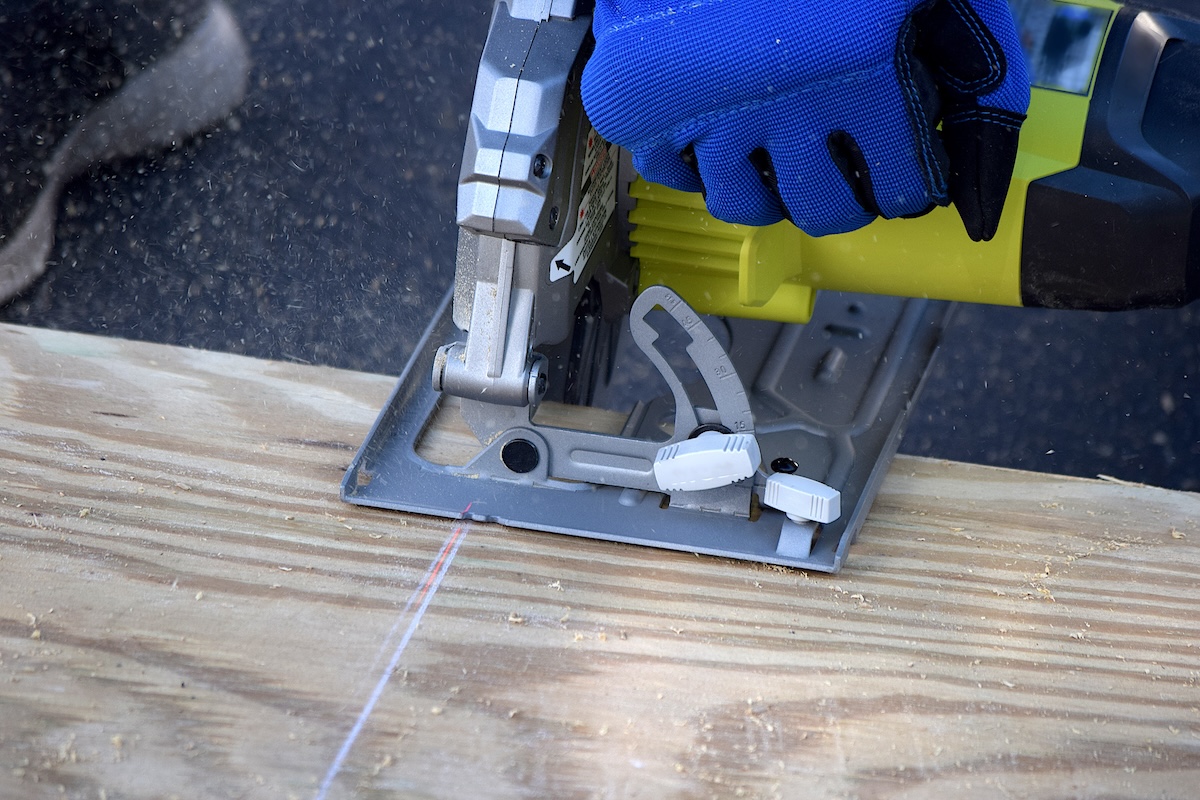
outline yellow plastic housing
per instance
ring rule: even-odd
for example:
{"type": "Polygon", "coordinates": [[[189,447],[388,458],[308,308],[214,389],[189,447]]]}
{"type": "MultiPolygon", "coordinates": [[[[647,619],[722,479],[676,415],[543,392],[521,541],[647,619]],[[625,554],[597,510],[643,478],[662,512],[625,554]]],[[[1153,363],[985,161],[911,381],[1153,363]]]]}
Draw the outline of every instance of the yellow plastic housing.
{"type": "MultiPolygon", "coordinates": [[[[802,323],[810,318],[817,290],[823,289],[1019,306],[1021,302],[1020,283],[1021,246],[1027,191],[1032,181],[1078,166],[1092,90],[1085,96],[1035,87],[1022,135],[1013,179],[997,236],[985,244],[970,240],[954,208],[939,208],[919,219],[878,220],[852,233],[814,238],[786,222],[764,227],[729,224],[707,214],[701,195],[681,192],[639,179],[629,188],[637,206],[630,212],[632,255],[640,261],[640,286],[664,284],[674,289],[700,313],[802,323]]],[[[1103,0],[1076,3],[1116,11],[1119,5],[1103,0]]]]}

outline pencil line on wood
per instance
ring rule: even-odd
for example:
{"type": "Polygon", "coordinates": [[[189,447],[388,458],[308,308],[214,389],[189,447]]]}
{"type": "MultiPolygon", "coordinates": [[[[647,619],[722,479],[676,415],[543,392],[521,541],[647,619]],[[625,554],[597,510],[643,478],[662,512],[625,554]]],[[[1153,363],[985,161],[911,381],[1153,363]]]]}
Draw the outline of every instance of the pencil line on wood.
{"type": "Polygon", "coordinates": [[[468,524],[456,528],[444,544],[438,555],[430,565],[419,587],[409,599],[399,617],[405,616],[416,601],[420,600],[420,604],[384,671],[329,768],[319,789],[316,800],[324,800],[354,744],[382,695],[404,652],[432,599],[449,569],[467,533],[468,524]]]}

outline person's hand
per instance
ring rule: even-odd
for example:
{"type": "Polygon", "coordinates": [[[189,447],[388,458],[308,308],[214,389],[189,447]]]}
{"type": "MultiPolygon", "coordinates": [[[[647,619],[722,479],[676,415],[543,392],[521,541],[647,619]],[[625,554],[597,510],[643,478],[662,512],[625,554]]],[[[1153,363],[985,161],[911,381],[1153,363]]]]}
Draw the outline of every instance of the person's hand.
{"type": "Polygon", "coordinates": [[[584,71],[582,89],[586,109],[599,134],[631,151],[638,171],[648,180],[689,191],[703,191],[711,214],[726,221],[763,225],[787,218],[808,234],[821,235],[855,230],[878,216],[889,218],[917,215],[953,200],[971,238],[985,241],[995,234],[1015,162],[1019,130],[1029,103],[1029,84],[1015,26],[1006,0],[597,0],[594,21],[596,47],[584,71]]]}

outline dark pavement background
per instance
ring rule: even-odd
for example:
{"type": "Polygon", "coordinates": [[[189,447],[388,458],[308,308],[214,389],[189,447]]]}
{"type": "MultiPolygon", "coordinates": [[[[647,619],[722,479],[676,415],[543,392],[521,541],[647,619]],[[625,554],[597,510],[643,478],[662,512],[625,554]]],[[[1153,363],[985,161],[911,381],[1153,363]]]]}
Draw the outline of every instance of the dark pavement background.
{"type": "MultiPolygon", "coordinates": [[[[168,154],[97,169],[71,185],[64,198],[50,273],[0,312],[4,321],[395,374],[402,368],[434,305],[452,280],[455,241],[454,192],[475,69],[488,23],[491,0],[447,3],[424,0],[229,0],[250,42],[254,64],[248,101],[221,128],[168,154]]],[[[1099,475],[1200,491],[1200,307],[1179,310],[1104,314],[961,307],[910,425],[903,452],[1089,477],[1099,475]]]]}

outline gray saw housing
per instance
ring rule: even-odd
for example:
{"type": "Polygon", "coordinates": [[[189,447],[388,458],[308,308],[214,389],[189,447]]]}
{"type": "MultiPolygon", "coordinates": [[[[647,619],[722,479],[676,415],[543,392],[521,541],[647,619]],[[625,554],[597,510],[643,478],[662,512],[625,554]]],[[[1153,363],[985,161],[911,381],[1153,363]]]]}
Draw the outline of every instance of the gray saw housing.
{"type": "Polygon", "coordinates": [[[565,0],[497,0],[476,86],[458,193],[459,242],[455,282],[344,480],[341,494],[348,502],[440,516],[498,522],[524,528],[836,572],[860,527],[899,440],[903,421],[934,352],[948,306],[923,300],[823,295],[808,325],[702,318],[668,287],[637,287],[637,269],[627,252],[628,185],[636,176],[625,154],[597,137],[579,97],[579,78],[591,48],[590,17],[565,0]],[[755,436],[762,458],[753,475],[725,486],[694,491],[662,491],[653,472],[656,453],[707,431],[755,436]],[[824,524],[794,520],[763,503],[769,479],[793,472],[833,486],[842,493],[842,516],[824,524]],[[480,447],[465,464],[444,464],[422,455],[422,439],[448,407],[456,404],[480,447]],[[539,411],[546,399],[621,412],[620,431],[600,432],[559,413],[551,424],[539,411]]]}

